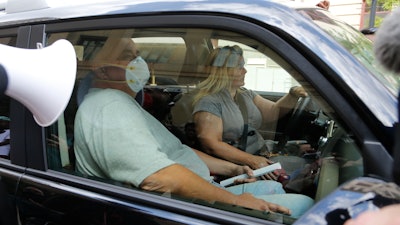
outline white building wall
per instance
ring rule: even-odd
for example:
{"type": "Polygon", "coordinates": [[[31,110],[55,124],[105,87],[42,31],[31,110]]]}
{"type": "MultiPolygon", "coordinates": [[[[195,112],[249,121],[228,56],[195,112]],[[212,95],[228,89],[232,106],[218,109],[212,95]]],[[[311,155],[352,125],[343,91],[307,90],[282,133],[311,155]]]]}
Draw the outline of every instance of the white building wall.
{"type": "MultiPolygon", "coordinates": [[[[329,11],[334,15],[356,28],[356,29],[360,29],[361,17],[362,8],[363,2],[362,0],[330,0],[330,6],[329,11]]],[[[315,5],[321,0],[295,0],[293,1],[299,2],[303,2],[315,5]]]]}
{"type": "Polygon", "coordinates": [[[360,29],[361,16],[362,8],[362,0],[332,0],[331,3],[329,10],[332,14],[337,16],[344,21],[351,25],[357,29],[360,29]]]}

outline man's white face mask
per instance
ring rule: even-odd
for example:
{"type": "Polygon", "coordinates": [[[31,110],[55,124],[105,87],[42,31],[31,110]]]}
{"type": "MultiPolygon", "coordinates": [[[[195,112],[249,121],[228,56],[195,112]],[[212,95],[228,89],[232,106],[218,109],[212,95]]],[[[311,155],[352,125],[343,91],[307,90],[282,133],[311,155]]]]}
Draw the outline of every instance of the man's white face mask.
{"type": "Polygon", "coordinates": [[[139,56],[138,56],[127,65],[125,74],[126,76],[126,81],[131,90],[137,93],[144,87],[148,80],[150,76],[149,70],[146,62],[139,56]]]}

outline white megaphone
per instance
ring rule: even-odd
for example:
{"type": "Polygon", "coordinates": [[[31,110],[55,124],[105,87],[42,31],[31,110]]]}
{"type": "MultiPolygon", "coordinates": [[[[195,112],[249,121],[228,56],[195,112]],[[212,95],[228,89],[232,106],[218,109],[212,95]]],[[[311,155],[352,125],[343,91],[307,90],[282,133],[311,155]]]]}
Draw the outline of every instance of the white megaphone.
{"type": "Polygon", "coordinates": [[[33,115],[36,122],[41,126],[45,127],[50,125],[55,122],[67,106],[73,90],[76,74],[77,65],[75,52],[74,48],[70,42],[66,40],[58,40],[53,44],[45,48],[33,49],[25,49],[12,47],[4,45],[0,45],[0,94],[5,94],[18,101],[30,110],[33,115]]]}

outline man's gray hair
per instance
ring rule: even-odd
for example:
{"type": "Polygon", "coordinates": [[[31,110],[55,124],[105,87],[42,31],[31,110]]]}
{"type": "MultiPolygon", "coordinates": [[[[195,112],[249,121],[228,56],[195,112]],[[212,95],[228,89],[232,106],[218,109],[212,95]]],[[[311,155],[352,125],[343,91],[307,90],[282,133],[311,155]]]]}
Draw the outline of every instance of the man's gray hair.
{"type": "Polygon", "coordinates": [[[400,20],[399,22],[400,14],[400,8],[395,9],[390,15],[386,16],[382,24],[378,29],[376,36],[374,45],[374,49],[375,55],[378,61],[386,68],[397,73],[400,73],[400,20]]]}

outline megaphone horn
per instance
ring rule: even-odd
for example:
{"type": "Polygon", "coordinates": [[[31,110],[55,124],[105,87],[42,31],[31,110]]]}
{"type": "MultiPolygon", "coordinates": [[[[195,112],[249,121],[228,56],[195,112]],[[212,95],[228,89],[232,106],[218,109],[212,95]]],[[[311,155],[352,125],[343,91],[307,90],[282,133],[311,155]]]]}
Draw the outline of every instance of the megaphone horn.
{"type": "Polygon", "coordinates": [[[49,46],[39,49],[24,49],[12,47],[4,45],[0,45],[0,66],[3,70],[0,67],[0,91],[21,103],[31,111],[36,122],[41,126],[45,127],[50,125],[55,122],[64,110],[68,103],[73,90],[76,74],[77,67],[75,50],[70,42],[66,40],[59,40],[49,46]]]}

